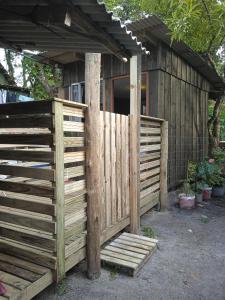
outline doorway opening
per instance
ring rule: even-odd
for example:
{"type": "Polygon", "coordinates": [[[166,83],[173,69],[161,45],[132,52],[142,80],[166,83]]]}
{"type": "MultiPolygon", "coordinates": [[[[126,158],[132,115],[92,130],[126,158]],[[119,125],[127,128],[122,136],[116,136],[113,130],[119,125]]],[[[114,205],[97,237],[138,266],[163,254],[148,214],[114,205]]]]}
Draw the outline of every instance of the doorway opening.
{"type": "MultiPolygon", "coordinates": [[[[115,113],[127,115],[131,114],[130,113],[130,77],[128,76],[121,76],[123,77],[113,78],[112,81],[112,100],[111,111],[115,113]]],[[[148,74],[143,72],[142,76],[141,89],[141,114],[144,115],[148,115],[149,110],[148,91],[148,74]]]]}

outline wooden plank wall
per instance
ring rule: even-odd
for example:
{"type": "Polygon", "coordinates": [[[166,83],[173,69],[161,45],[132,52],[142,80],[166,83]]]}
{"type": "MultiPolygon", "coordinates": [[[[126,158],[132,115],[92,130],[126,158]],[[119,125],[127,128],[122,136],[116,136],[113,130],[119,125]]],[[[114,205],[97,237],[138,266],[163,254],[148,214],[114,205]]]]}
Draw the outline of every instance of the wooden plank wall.
{"type": "Polygon", "coordinates": [[[188,160],[192,160],[197,161],[202,159],[207,155],[208,145],[207,123],[208,117],[208,108],[209,83],[189,65],[182,59],[178,56],[170,49],[165,46],[161,47],[160,59],[158,61],[158,89],[156,94],[158,101],[158,111],[157,116],[168,121],[169,129],[169,155],[168,166],[169,187],[174,186],[185,178],[188,160]]]}
{"type": "Polygon", "coordinates": [[[143,214],[150,209],[159,203],[160,199],[160,167],[168,167],[166,166],[161,166],[160,162],[161,156],[161,125],[162,121],[158,119],[144,116],[141,116],[140,141],[140,206],[141,214],[143,214]]]}
{"type": "Polygon", "coordinates": [[[66,271],[75,265],[85,257],[86,253],[86,226],[87,214],[86,209],[87,205],[86,198],[85,164],[85,125],[84,127],[85,118],[84,109],[87,108],[83,105],[71,103],[67,102],[68,103],[63,102],[63,107],[64,123],[63,121],[64,137],[64,180],[65,184],[64,188],[65,206],[65,267],[66,271]]]}
{"type": "Polygon", "coordinates": [[[40,102],[8,104],[0,105],[0,142],[1,146],[0,155],[0,160],[5,160],[0,165],[0,246],[1,251],[41,265],[56,270],[56,223],[55,219],[56,211],[56,203],[54,199],[54,184],[55,180],[54,161],[54,125],[52,113],[52,101],[43,101],[40,106],[40,102]],[[16,144],[20,144],[20,149],[15,150],[16,144]],[[3,149],[5,143],[10,149],[3,149]]]}
{"type": "Polygon", "coordinates": [[[130,212],[129,199],[129,118],[128,116],[105,112],[100,112],[100,124],[99,128],[101,135],[101,189],[101,224],[102,236],[101,238],[102,242],[106,241],[129,224],[129,216],[130,212]]]}

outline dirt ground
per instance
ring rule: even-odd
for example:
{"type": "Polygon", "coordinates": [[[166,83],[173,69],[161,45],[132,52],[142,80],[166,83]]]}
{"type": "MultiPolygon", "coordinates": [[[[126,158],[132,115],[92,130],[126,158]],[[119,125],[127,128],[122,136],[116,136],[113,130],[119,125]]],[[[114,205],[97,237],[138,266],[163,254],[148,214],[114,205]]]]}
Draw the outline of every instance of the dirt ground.
{"type": "MultiPolygon", "coordinates": [[[[65,282],[61,287],[51,286],[38,296],[36,300],[71,299],[100,299],[159,300],[180,300],[184,299],[199,300],[225,300],[225,199],[217,199],[205,204],[202,208],[199,207],[192,211],[182,211],[172,205],[170,210],[166,212],[152,212],[148,213],[142,217],[142,227],[151,227],[159,240],[159,248],[137,277],[133,278],[110,271],[102,270],[102,274],[100,279],[93,281],[89,281],[85,276],[85,266],[83,262],[68,273],[65,282]]],[[[169,197],[173,200],[173,194],[169,197]]]]}

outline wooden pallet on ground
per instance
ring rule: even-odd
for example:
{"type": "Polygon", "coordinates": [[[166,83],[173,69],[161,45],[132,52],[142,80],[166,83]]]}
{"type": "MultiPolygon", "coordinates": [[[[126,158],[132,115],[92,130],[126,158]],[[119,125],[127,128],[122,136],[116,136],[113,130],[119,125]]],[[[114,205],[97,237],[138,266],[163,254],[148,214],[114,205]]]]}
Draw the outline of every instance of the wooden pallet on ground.
{"type": "Polygon", "coordinates": [[[133,276],[136,275],[153,254],[157,248],[157,241],[158,240],[138,235],[127,233],[123,233],[111,242],[101,250],[101,260],[103,264],[114,265],[128,270],[129,274],[133,276]]]}
{"type": "Polygon", "coordinates": [[[38,265],[0,252],[0,281],[6,290],[4,295],[0,296],[0,300],[27,300],[31,299],[43,290],[53,282],[53,278],[52,271],[49,269],[38,265]]]}

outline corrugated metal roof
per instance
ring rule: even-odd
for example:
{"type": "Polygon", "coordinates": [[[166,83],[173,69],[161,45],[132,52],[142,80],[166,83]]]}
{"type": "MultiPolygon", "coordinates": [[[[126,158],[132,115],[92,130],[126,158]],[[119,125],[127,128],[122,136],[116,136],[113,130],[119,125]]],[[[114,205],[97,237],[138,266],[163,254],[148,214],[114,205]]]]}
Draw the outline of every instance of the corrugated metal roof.
{"type": "Polygon", "coordinates": [[[4,47],[13,47],[19,49],[25,49],[47,51],[52,50],[56,51],[61,50],[65,51],[88,52],[97,52],[114,54],[120,57],[129,57],[130,55],[141,51],[148,54],[148,52],[131,32],[117,19],[113,18],[112,13],[108,12],[104,4],[99,4],[97,0],[14,0],[10,0],[4,1],[0,0],[0,44],[4,47]],[[65,24],[65,18],[67,21],[67,27],[65,24]]]}
{"type": "Polygon", "coordinates": [[[214,66],[209,65],[205,59],[200,55],[196,52],[194,52],[191,48],[181,41],[174,41],[171,45],[170,31],[166,25],[156,16],[149,16],[148,18],[137,21],[132,23],[127,26],[142,42],[151,42],[151,37],[155,41],[161,41],[166,44],[174,50],[179,56],[183,58],[194,68],[208,80],[212,84],[215,89],[220,90],[225,90],[225,84],[222,79],[218,74],[214,66]]]}

